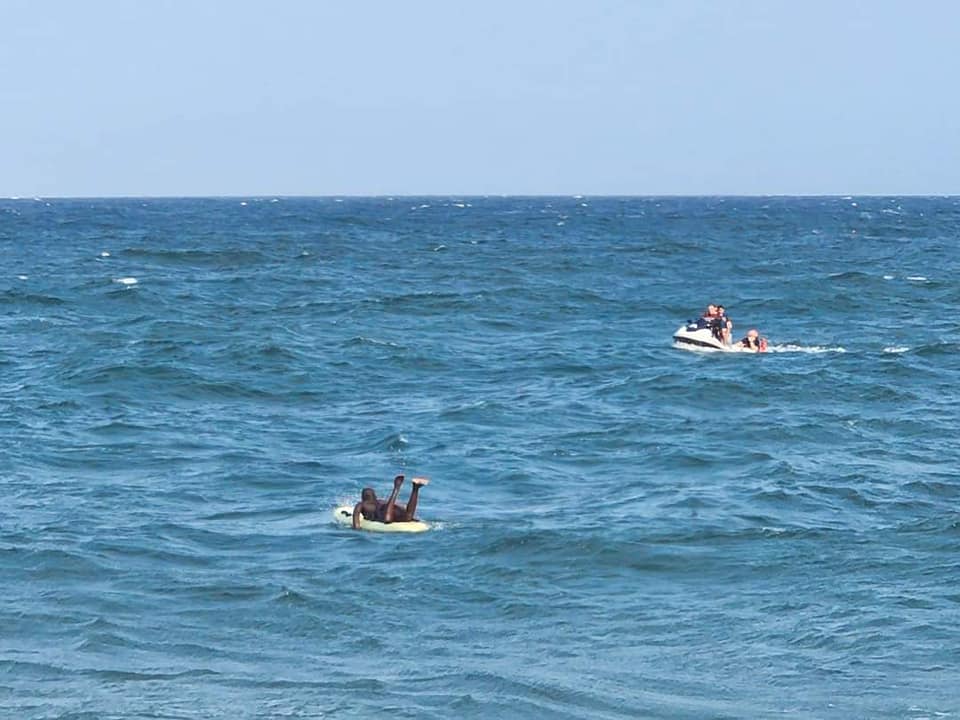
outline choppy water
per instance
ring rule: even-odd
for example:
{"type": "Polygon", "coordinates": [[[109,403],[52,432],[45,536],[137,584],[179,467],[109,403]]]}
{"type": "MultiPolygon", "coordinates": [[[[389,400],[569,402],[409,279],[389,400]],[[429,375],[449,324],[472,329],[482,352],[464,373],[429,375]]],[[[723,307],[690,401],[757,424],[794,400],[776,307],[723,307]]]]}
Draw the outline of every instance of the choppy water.
{"type": "Polygon", "coordinates": [[[960,282],[960,200],[953,198],[430,198],[326,199],[253,198],[213,200],[0,200],[0,490],[0,716],[15,718],[702,718],[934,718],[960,715],[960,405],[960,282]],[[354,533],[330,523],[330,509],[370,484],[385,492],[394,473],[430,475],[419,514],[439,527],[419,537],[354,533]],[[776,351],[763,356],[700,354],[672,348],[671,332],[711,301],[725,304],[739,332],[758,326],[776,351]]]}

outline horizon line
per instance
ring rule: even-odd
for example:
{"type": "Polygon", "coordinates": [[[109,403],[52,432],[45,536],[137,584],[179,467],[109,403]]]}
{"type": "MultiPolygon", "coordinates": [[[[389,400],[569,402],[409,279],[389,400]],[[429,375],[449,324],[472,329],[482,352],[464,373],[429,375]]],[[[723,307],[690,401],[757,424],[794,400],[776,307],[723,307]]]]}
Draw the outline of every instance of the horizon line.
{"type": "Polygon", "coordinates": [[[125,195],[121,194],[93,195],[12,195],[0,196],[0,201],[76,200],[152,200],[191,199],[225,200],[272,199],[385,199],[462,198],[564,198],[579,199],[594,198],[617,199],[677,198],[681,199],[730,198],[840,198],[960,198],[960,193],[757,193],[648,193],[643,194],[559,193],[427,193],[420,194],[402,193],[378,193],[370,194],[348,193],[320,194],[289,194],[254,193],[244,194],[125,195]]]}

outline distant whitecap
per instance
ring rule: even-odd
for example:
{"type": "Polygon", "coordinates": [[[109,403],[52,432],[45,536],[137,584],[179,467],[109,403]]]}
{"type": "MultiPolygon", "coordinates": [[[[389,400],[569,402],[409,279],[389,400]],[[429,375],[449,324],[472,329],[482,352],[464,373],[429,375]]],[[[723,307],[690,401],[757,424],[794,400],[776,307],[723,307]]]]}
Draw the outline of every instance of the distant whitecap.
{"type": "Polygon", "coordinates": [[[894,279],[894,276],[892,275],[884,275],[883,278],[885,280],[890,280],[894,279]]]}
{"type": "Polygon", "coordinates": [[[907,276],[907,281],[925,282],[929,279],[928,278],[924,276],[907,276]]]}
{"type": "Polygon", "coordinates": [[[895,354],[904,353],[910,350],[910,348],[905,346],[892,346],[883,348],[883,353],[890,353],[895,354]]]}
{"type": "Polygon", "coordinates": [[[240,204],[242,206],[246,206],[249,204],[245,201],[241,201],[240,204]]]}
{"type": "Polygon", "coordinates": [[[130,286],[138,284],[138,280],[133,277],[125,277],[121,278],[118,278],[113,281],[123,285],[130,286]]]}
{"type": "Polygon", "coordinates": [[[19,280],[25,280],[29,279],[29,276],[25,275],[19,275],[17,276],[19,280]]]}
{"type": "Polygon", "coordinates": [[[111,256],[111,254],[107,251],[103,251],[100,253],[100,257],[106,258],[111,256]]]}

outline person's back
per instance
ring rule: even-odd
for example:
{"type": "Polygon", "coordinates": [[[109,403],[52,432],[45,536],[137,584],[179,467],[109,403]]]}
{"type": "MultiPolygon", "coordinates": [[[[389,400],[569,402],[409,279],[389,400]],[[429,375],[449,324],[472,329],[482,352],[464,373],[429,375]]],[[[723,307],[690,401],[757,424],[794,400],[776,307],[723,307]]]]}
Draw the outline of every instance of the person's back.
{"type": "Polygon", "coordinates": [[[356,506],[364,518],[368,520],[380,520],[380,509],[387,504],[378,499],[373,488],[364,488],[361,494],[361,502],[356,506]]]}

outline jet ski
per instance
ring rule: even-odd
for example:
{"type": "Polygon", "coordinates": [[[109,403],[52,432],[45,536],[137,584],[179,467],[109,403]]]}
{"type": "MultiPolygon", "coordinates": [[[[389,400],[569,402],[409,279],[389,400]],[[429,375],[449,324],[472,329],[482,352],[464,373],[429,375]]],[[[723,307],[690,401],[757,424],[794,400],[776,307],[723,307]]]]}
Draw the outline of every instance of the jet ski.
{"type": "Polygon", "coordinates": [[[716,335],[720,332],[708,326],[704,327],[696,322],[691,321],[677,330],[673,336],[675,344],[686,349],[707,350],[725,352],[740,352],[747,350],[739,343],[727,345],[716,335]]]}

